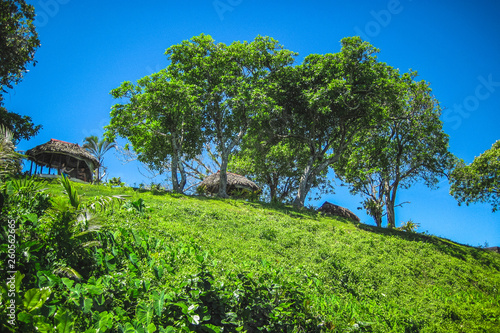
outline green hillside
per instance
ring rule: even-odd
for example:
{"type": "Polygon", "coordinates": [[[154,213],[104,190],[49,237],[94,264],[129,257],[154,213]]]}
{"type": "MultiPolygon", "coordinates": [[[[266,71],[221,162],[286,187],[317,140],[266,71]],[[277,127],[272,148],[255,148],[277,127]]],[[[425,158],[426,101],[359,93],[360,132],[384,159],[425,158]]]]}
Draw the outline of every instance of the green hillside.
{"type": "MultiPolygon", "coordinates": [[[[141,192],[126,188],[73,184],[69,191],[76,190],[80,196],[64,194],[62,185],[55,181],[44,191],[34,194],[37,183],[25,183],[3,188],[5,201],[1,219],[17,219],[17,270],[24,275],[17,288],[16,328],[22,327],[24,333],[37,330],[45,332],[168,332],[187,331],[212,332],[500,332],[500,254],[462,245],[433,236],[377,228],[345,220],[322,216],[313,211],[240,200],[182,196],[161,192],[141,192]],[[121,199],[98,200],[94,197],[128,196],[121,199]],[[43,193],[50,193],[52,208],[48,208],[43,193]],[[77,217],[85,210],[88,220],[77,217]]],[[[8,322],[8,276],[3,276],[2,323],[8,322]]],[[[2,220],[3,237],[7,239],[8,228],[2,220]]],[[[2,260],[2,276],[8,269],[6,260],[2,260]]]]}

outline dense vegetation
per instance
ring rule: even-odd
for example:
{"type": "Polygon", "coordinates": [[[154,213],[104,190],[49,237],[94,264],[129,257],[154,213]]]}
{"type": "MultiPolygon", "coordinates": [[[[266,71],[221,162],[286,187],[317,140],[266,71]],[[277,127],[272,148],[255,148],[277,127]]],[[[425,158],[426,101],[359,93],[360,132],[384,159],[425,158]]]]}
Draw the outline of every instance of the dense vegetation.
{"type": "Polygon", "coordinates": [[[1,321],[4,328],[15,332],[155,332],[195,331],[200,332],[391,332],[497,332],[500,328],[500,255],[485,250],[461,245],[432,236],[379,228],[323,216],[308,210],[297,210],[289,206],[239,200],[187,196],[159,191],[139,192],[129,188],[74,184],[64,180],[49,184],[20,178],[2,184],[2,223],[1,321]],[[12,291],[16,296],[15,318],[8,317],[12,291]],[[11,223],[16,225],[15,237],[11,236],[11,223]],[[9,244],[14,244],[15,252],[8,251],[9,244]]]}
{"type": "Polygon", "coordinates": [[[258,36],[251,42],[216,43],[212,37],[203,34],[167,48],[166,54],[169,63],[168,67],[135,82],[125,81],[110,94],[119,101],[112,107],[110,124],[106,126],[108,138],[125,137],[139,160],[161,173],[171,172],[171,187],[175,192],[185,193],[190,171],[195,171],[195,183],[219,169],[219,197],[227,197],[227,171],[238,172],[257,182],[268,195],[268,201],[280,202],[289,201],[300,209],[312,189],[328,190],[328,175],[331,170],[346,183],[351,184],[352,191],[366,196],[365,207],[380,227],[384,214],[389,228],[395,227],[396,194],[399,188],[407,188],[419,181],[433,187],[452,166],[452,156],[448,151],[448,135],[444,133],[440,119],[441,109],[427,82],[417,80],[417,72],[404,73],[377,59],[378,48],[358,37],[343,38],[339,52],[307,55],[301,64],[295,64],[296,53],[288,50],[272,37],[258,36]],[[219,167],[209,171],[202,159],[210,155],[219,167]]]}

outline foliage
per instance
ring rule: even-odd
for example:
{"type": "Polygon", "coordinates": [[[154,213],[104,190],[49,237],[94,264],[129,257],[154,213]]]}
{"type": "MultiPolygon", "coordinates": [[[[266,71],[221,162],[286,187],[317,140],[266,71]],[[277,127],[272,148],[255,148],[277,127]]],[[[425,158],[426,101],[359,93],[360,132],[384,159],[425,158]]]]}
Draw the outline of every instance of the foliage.
{"type": "Polygon", "coordinates": [[[10,130],[13,134],[13,140],[16,144],[22,139],[28,140],[32,137],[38,134],[42,127],[41,125],[34,125],[30,116],[22,116],[13,112],[9,112],[2,106],[0,101],[0,125],[10,130]]]}
{"type": "Polygon", "coordinates": [[[302,208],[307,195],[317,177],[328,170],[331,165],[338,160],[357,135],[362,135],[367,129],[384,120],[386,111],[382,106],[386,100],[394,95],[388,84],[388,66],[377,61],[375,54],[379,51],[367,42],[363,42],[359,37],[341,39],[342,49],[338,53],[321,55],[313,54],[306,57],[301,65],[282,72],[279,78],[279,86],[276,94],[281,108],[271,121],[272,129],[278,137],[291,139],[293,145],[307,152],[305,156],[307,163],[302,172],[294,205],[302,208]]]}
{"type": "Polygon", "coordinates": [[[172,46],[166,50],[166,54],[171,62],[167,69],[171,75],[182,82],[196,86],[203,116],[204,142],[214,144],[219,155],[220,163],[220,176],[219,197],[227,197],[227,167],[229,158],[234,152],[249,129],[263,116],[270,112],[276,104],[270,96],[270,91],[275,74],[292,63],[295,54],[285,49],[275,40],[269,37],[258,36],[251,42],[234,42],[229,45],[215,42],[210,36],[202,34],[180,44],[172,46]]]}
{"type": "Polygon", "coordinates": [[[41,128],[41,125],[35,126],[30,117],[7,111],[3,106],[3,100],[2,93],[6,92],[6,88],[13,88],[13,84],[19,83],[27,69],[27,64],[31,63],[35,64],[34,57],[36,49],[41,45],[33,22],[35,15],[33,6],[28,4],[23,0],[0,0],[0,125],[10,130],[13,134],[14,143],[16,144],[22,139],[29,139],[37,134],[41,128]]]}
{"type": "Polygon", "coordinates": [[[35,16],[33,5],[29,5],[23,0],[2,0],[0,3],[0,87],[2,92],[6,91],[4,87],[11,88],[21,80],[24,73],[28,71],[26,65],[34,60],[34,54],[40,43],[33,21],[35,16]]]}
{"type": "Polygon", "coordinates": [[[113,106],[110,125],[106,127],[110,136],[119,135],[128,139],[141,162],[146,163],[149,167],[162,173],[169,167],[174,191],[182,193],[186,184],[186,175],[182,161],[193,157],[201,151],[203,139],[202,132],[200,107],[196,101],[196,87],[175,79],[165,69],[139,80],[136,85],[126,81],[118,88],[110,91],[114,98],[128,98],[127,104],[117,104],[113,106]],[[170,166],[166,161],[171,157],[170,166]],[[177,179],[179,173],[182,179],[177,179]]]}
{"type": "Polygon", "coordinates": [[[399,91],[398,98],[389,102],[386,107],[390,118],[373,128],[368,132],[360,134],[348,149],[349,153],[344,156],[334,168],[341,179],[349,184],[352,193],[360,193],[367,197],[364,203],[365,208],[374,218],[378,226],[382,225],[383,204],[387,215],[387,226],[391,228],[395,227],[395,219],[396,195],[399,188],[408,188],[418,180],[430,187],[435,187],[439,180],[452,166],[452,156],[448,151],[448,136],[443,132],[439,104],[432,95],[428,84],[424,81],[416,82],[414,72],[401,75],[395,70],[392,74],[392,85],[399,91]]]}
{"type": "Polygon", "coordinates": [[[478,202],[491,203],[493,212],[498,210],[500,202],[500,140],[494,143],[491,148],[487,150],[479,156],[475,158],[471,164],[467,165],[462,160],[457,163],[457,165],[450,175],[450,185],[451,183],[450,193],[460,204],[465,202],[467,205],[478,202]]]}
{"type": "MultiPolygon", "coordinates": [[[[231,157],[229,164],[229,169],[235,173],[244,175],[258,184],[261,188],[265,188],[269,197],[268,202],[286,202],[291,201],[296,192],[299,184],[302,171],[307,163],[307,155],[302,146],[296,146],[286,140],[281,140],[276,143],[264,140],[262,132],[258,131],[260,134],[245,137],[241,149],[231,157]]],[[[317,188],[320,183],[326,182],[326,174],[321,174],[312,185],[317,188]]]]}
{"type": "Polygon", "coordinates": [[[122,187],[126,184],[125,183],[121,181],[121,177],[114,177],[110,179],[109,178],[108,184],[111,186],[118,186],[122,187]]]}
{"type": "Polygon", "coordinates": [[[104,138],[100,140],[97,136],[89,136],[84,139],[83,147],[89,152],[98,160],[99,164],[95,170],[95,178],[93,181],[96,183],[101,183],[106,175],[106,169],[103,164],[104,162],[104,155],[109,151],[114,148],[116,148],[116,144],[114,140],[108,138],[104,138]]]}
{"type": "MultiPolygon", "coordinates": [[[[500,326],[497,289],[500,278],[500,259],[497,254],[456,244],[434,237],[341,222],[306,211],[297,211],[287,206],[262,204],[236,200],[223,200],[165,194],[160,196],[148,192],[132,194],[131,202],[148,201],[148,217],[121,209],[95,210],[102,228],[88,230],[84,239],[70,232],[56,237],[52,230],[64,227],[59,201],[66,202],[72,216],[95,200],[91,197],[97,191],[108,197],[132,192],[126,189],[64,183],[64,197],[58,184],[39,183],[33,180],[20,180],[21,187],[37,189],[38,195],[46,196],[44,188],[49,187],[54,207],[41,209],[27,218],[16,218],[17,272],[8,286],[4,259],[0,263],[1,322],[7,323],[8,289],[14,285],[17,297],[16,330],[26,332],[57,332],[65,330],[79,332],[171,332],[175,331],[214,332],[258,331],[263,332],[416,332],[420,331],[445,332],[481,331],[496,332],[500,326]],[[63,254],[61,247],[65,241],[72,244],[63,254]],[[79,277],[68,268],[78,268],[79,277]],[[76,194],[76,186],[84,195],[76,194]]],[[[10,215],[18,207],[36,207],[11,201],[29,197],[12,195],[1,213],[10,215]]],[[[8,323],[3,330],[15,331],[8,323]]],[[[28,213],[24,208],[16,217],[28,213]]]]}
{"type": "Polygon", "coordinates": [[[21,162],[23,156],[15,151],[15,147],[13,143],[13,135],[11,131],[4,126],[0,124],[0,181],[7,176],[11,176],[20,173],[21,169],[21,162]]]}
{"type": "Polygon", "coordinates": [[[398,229],[402,231],[409,232],[416,232],[420,225],[419,223],[414,222],[410,219],[409,221],[403,223],[398,229]]]}

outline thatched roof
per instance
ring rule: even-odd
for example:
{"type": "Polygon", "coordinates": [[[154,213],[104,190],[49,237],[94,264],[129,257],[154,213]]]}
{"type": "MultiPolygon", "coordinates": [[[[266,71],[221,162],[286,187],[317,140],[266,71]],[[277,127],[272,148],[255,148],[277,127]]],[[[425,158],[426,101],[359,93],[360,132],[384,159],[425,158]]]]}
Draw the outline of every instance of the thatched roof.
{"type": "Polygon", "coordinates": [[[361,222],[360,221],[359,217],[354,214],[353,212],[346,208],[333,204],[329,202],[325,201],[325,202],[318,210],[318,211],[323,213],[341,217],[351,219],[357,222],[361,222]]]}
{"type": "Polygon", "coordinates": [[[46,160],[41,156],[49,154],[58,154],[70,156],[75,158],[81,160],[92,163],[94,168],[100,165],[98,160],[86,150],[82,147],[77,144],[67,142],[54,139],[51,140],[41,145],[35,147],[27,151],[26,154],[30,160],[40,164],[47,164],[46,160]]]}
{"type": "MultiPolygon", "coordinates": [[[[247,190],[251,192],[260,191],[260,189],[255,183],[240,175],[228,172],[227,173],[227,192],[230,196],[232,192],[239,190],[247,190]]],[[[206,192],[214,194],[218,193],[219,189],[220,180],[220,176],[219,172],[213,174],[206,177],[200,185],[206,192]]]]}

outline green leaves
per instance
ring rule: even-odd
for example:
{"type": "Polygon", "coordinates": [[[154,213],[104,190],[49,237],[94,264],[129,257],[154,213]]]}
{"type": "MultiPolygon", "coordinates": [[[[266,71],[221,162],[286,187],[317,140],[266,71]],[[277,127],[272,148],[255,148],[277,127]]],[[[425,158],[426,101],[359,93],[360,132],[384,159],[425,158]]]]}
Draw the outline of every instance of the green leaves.
{"type": "Polygon", "coordinates": [[[27,291],[24,296],[23,305],[27,312],[31,312],[35,310],[40,309],[43,305],[49,298],[51,294],[50,288],[44,288],[40,289],[34,288],[27,291]]]}
{"type": "Polygon", "coordinates": [[[349,184],[352,193],[362,193],[366,198],[363,203],[369,214],[373,216],[378,226],[382,226],[383,206],[387,215],[388,227],[395,227],[395,213],[397,191],[401,188],[408,188],[416,182],[422,182],[433,189],[440,179],[451,167],[452,156],[448,151],[448,137],[444,132],[439,118],[441,111],[438,101],[434,98],[427,82],[423,81],[415,82],[416,72],[402,74],[388,66],[383,66],[381,76],[382,80],[380,90],[384,95],[379,106],[382,117],[364,131],[357,134],[342,157],[335,165],[334,169],[341,180],[349,184]]]}
{"type": "Polygon", "coordinates": [[[452,172],[450,178],[451,187],[450,192],[459,203],[464,203],[468,204],[477,202],[491,203],[493,213],[498,210],[500,203],[500,140],[494,143],[491,148],[487,150],[479,156],[475,158],[471,164],[467,165],[462,161],[458,161],[456,166],[452,172]]]}

